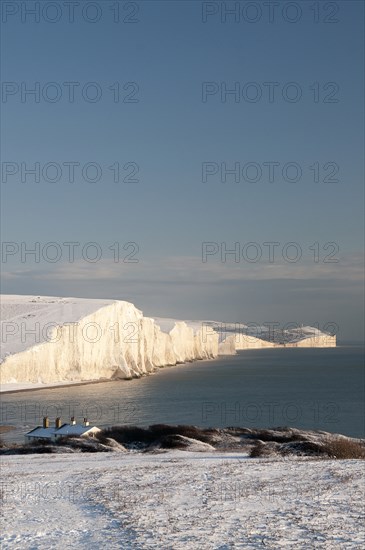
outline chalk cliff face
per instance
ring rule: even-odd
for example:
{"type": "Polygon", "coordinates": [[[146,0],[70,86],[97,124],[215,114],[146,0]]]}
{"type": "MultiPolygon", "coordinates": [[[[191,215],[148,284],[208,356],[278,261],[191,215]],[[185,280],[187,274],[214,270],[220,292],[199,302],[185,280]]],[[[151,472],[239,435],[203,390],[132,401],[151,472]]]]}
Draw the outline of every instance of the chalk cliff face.
{"type": "Polygon", "coordinates": [[[325,333],[321,331],[316,327],[304,326],[288,329],[271,329],[266,326],[255,326],[253,330],[252,327],[239,323],[219,323],[208,321],[207,323],[207,331],[212,330],[218,332],[220,337],[219,344],[219,355],[225,355],[248,349],[279,348],[288,347],[306,347],[313,348],[336,347],[336,336],[325,333]]]}
{"type": "Polygon", "coordinates": [[[277,347],[281,347],[280,345],[273,342],[260,339],[251,335],[241,334],[235,335],[236,350],[255,349],[268,348],[277,347]]]}
{"type": "Polygon", "coordinates": [[[131,303],[122,301],[24,296],[1,296],[1,307],[2,321],[1,328],[2,352],[0,370],[0,381],[2,385],[24,383],[39,384],[52,384],[116,378],[135,378],[152,372],[157,368],[195,360],[235,354],[237,350],[277,347],[334,347],[337,339],[308,326],[300,332],[293,332],[286,343],[278,343],[244,333],[246,325],[224,325],[229,331],[223,334],[220,323],[152,318],[147,317],[131,303]]]}
{"type": "MultiPolygon", "coordinates": [[[[13,339],[19,349],[17,339],[26,340],[28,335],[28,342],[23,342],[23,350],[7,356],[1,366],[1,383],[21,382],[44,383],[93,380],[116,377],[123,378],[139,377],[161,367],[198,359],[208,359],[218,355],[218,334],[205,334],[202,329],[197,330],[178,320],[169,333],[163,332],[154,319],[145,317],[133,304],[122,301],[113,302],[101,307],[97,302],[95,311],[78,319],[80,312],[85,307],[78,300],[73,312],[67,307],[68,314],[55,311],[65,305],[66,300],[48,308],[48,315],[31,314],[39,320],[23,316],[27,320],[23,328],[19,318],[3,323],[3,338],[13,339]],[[54,311],[54,319],[62,319],[64,323],[54,327],[57,322],[51,320],[50,310],[54,311]],[[34,345],[33,336],[36,331],[41,341],[34,345]],[[38,330],[34,327],[38,323],[38,330]]],[[[8,341],[8,354],[11,346],[8,341]]]]}
{"type": "Polygon", "coordinates": [[[295,342],[290,342],[286,344],[286,347],[309,347],[311,348],[316,347],[323,348],[332,347],[336,347],[336,336],[325,334],[320,334],[315,336],[304,338],[295,342]]]}
{"type": "Polygon", "coordinates": [[[236,349],[235,337],[234,335],[230,335],[220,342],[218,347],[219,355],[235,355],[237,347],[236,349]]]}

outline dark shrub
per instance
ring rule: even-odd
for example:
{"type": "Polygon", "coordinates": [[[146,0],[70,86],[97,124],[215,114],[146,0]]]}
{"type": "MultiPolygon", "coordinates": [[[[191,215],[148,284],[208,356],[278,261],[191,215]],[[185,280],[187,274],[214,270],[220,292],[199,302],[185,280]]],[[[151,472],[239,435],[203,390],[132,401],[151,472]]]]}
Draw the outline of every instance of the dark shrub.
{"type": "Polygon", "coordinates": [[[206,443],[210,443],[214,440],[214,436],[219,433],[218,430],[210,429],[202,429],[195,426],[183,425],[179,425],[173,426],[161,424],[153,425],[148,429],[155,435],[157,439],[165,435],[180,435],[201,441],[206,443]]]}
{"type": "Polygon", "coordinates": [[[169,435],[180,435],[208,443],[211,443],[219,432],[218,430],[210,429],[202,429],[194,426],[157,424],[146,428],[142,428],[135,426],[116,426],[104,429],[97,437],[101,442],[103,437],[115,439],[119,443],[128,446],[134,445],[146,447],[152,443],[156,443],[163,437],[169,435]]]}
{"type": "Polygon", "coordinates": [[[147,429],[142,428],[135,426],[115,426],[113,427],[104,429],[99,435],[98,438],[103,437],[111,438],[127,447],[135,443],[142,443],[146,446],[150,444],[156,437],[147,429]]]}
{"type": "Polygon", "coordinates": [[[172,435],[166,435],[161,437],[159,441],[160,444],[162,448],[169,449],[184,449],[188,447],[189,447],[189,443],[181,439],[181,436],[174,434],[170,434],[172,435]]]}
{"type": "Polygon", "coordinates": [[[279,448],[280,453],[285,456],[291,454],[301,456],[318,456],[324,457],[326,454],[326,452],[321,444],[314,442],[301,440],[303,441],[296,441],[288,443],[281,444],[279,448]]]}
{"type": "Polygon", "coordinates": [[[40,445],[25,444],[21,446],[13,446],[7,449],[2,450],[0,454],[9,455],[15,455],[21,454],[19,455],[35,454],[54,453],[58,452],[57,446],[48,444],[40,445]]]}
{"type": "Polygon", "coordinates": [[[349,438],[328,435],[316,441],[312,441],[305,439],[304,433],[301,441],[293,440],[285,443],[257,441],[253,446],[250,452],[250,457],[256,458],[271,456],[277,454],[284,456],[290,455],[342,459],[365,459],[365,443],[361,441],[356,441],[349,438]]]}
{"type": "Polygon", "coordinates": [[[78,437],[67,436],[60,438],[56,443],[61,446],[65,446],[80,452],[108,452],[112,451],[112,449],[103,445],[98,439],[89,437],[78,437]]]}
{"type": "Polygon", "coordinates": [[[252,458],[264,458],[269,457],[276,453],[276,445],[271,443],[265,443],[262,441],[257,441],[251,448],[249,456],[252,458]]]}
{"type": "Polygon", "coordinates": [[[354,440],[337,437],[333,437],[333,438],[324,443],[323,448],[330,458],[344,459],[365,459],[365,443],[360,441],[354,441],[354,440]]]}

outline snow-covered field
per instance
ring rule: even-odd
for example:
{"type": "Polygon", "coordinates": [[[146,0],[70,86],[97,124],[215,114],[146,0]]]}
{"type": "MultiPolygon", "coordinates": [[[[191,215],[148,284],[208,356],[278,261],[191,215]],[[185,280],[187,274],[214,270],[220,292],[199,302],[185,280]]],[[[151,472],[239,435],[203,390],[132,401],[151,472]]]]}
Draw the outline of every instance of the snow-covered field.
{"type": "Polygon", "coordinates": [[[1,549],[37,549],[41,550],[73,548],[98,549],[129,549],[216,550],[265,548],[276,550],[280,548],[297,549],[364,549],[364,460],[314,460],[301,458],[279,459],[251,459],[240,453],[194,453],[179,451],[152,455],[115,453],[9,456],[1,457],[3,481],[1,515],[1,549]]]}

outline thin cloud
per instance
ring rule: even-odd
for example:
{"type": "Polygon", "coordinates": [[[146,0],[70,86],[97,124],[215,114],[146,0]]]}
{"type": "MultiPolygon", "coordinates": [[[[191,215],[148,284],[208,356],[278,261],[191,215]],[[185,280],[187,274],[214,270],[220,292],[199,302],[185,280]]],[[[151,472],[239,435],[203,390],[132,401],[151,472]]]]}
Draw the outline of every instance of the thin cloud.
{"type": "Polygon", "coordinates": [[[2,270],[3,280],[9,282],[22,279],[42,281],[50,278],[54,281],[113,281],[113,280],[151,284],[156,283],[194,284],[201,283],[224,283],[254,280],[288,279],[305,280],[311,279],[346,280],[353,282],[363,281],[363,258],[357,254],[346,257],[335,263],[300,261],[296,263],[284,262],[267,263],[261,262],[253,263],[243,262],[237,263],[230,261],[223,263],[213,258],[204,263],[200,258],[189,256],[173,256],[141,260],[137,263],[114,262],[110,259],[103,259],[94,263],[79,260],[72,263],[61,262],[51,265],[47,268],[22,269],[18,267],[13,270],[2,270]]]}

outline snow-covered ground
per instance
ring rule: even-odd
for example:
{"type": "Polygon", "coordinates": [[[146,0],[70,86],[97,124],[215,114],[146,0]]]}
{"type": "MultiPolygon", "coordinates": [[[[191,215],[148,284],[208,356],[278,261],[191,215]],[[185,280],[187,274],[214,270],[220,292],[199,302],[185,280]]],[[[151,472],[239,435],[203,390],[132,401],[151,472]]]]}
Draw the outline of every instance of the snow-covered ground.
{"type": "Polygon", "coordinates": [[[231,453],[196,453],[174,451],[155,455],[112,453],[103,454],[2,456],[1,549],[32,549],[43,550],[68,548],[141,550],[148,549],[197,550],[260,549],[364,549],[364,460],[313,460],[301,458],[279,459],[249,459],[246,455],[231,453]]]}

